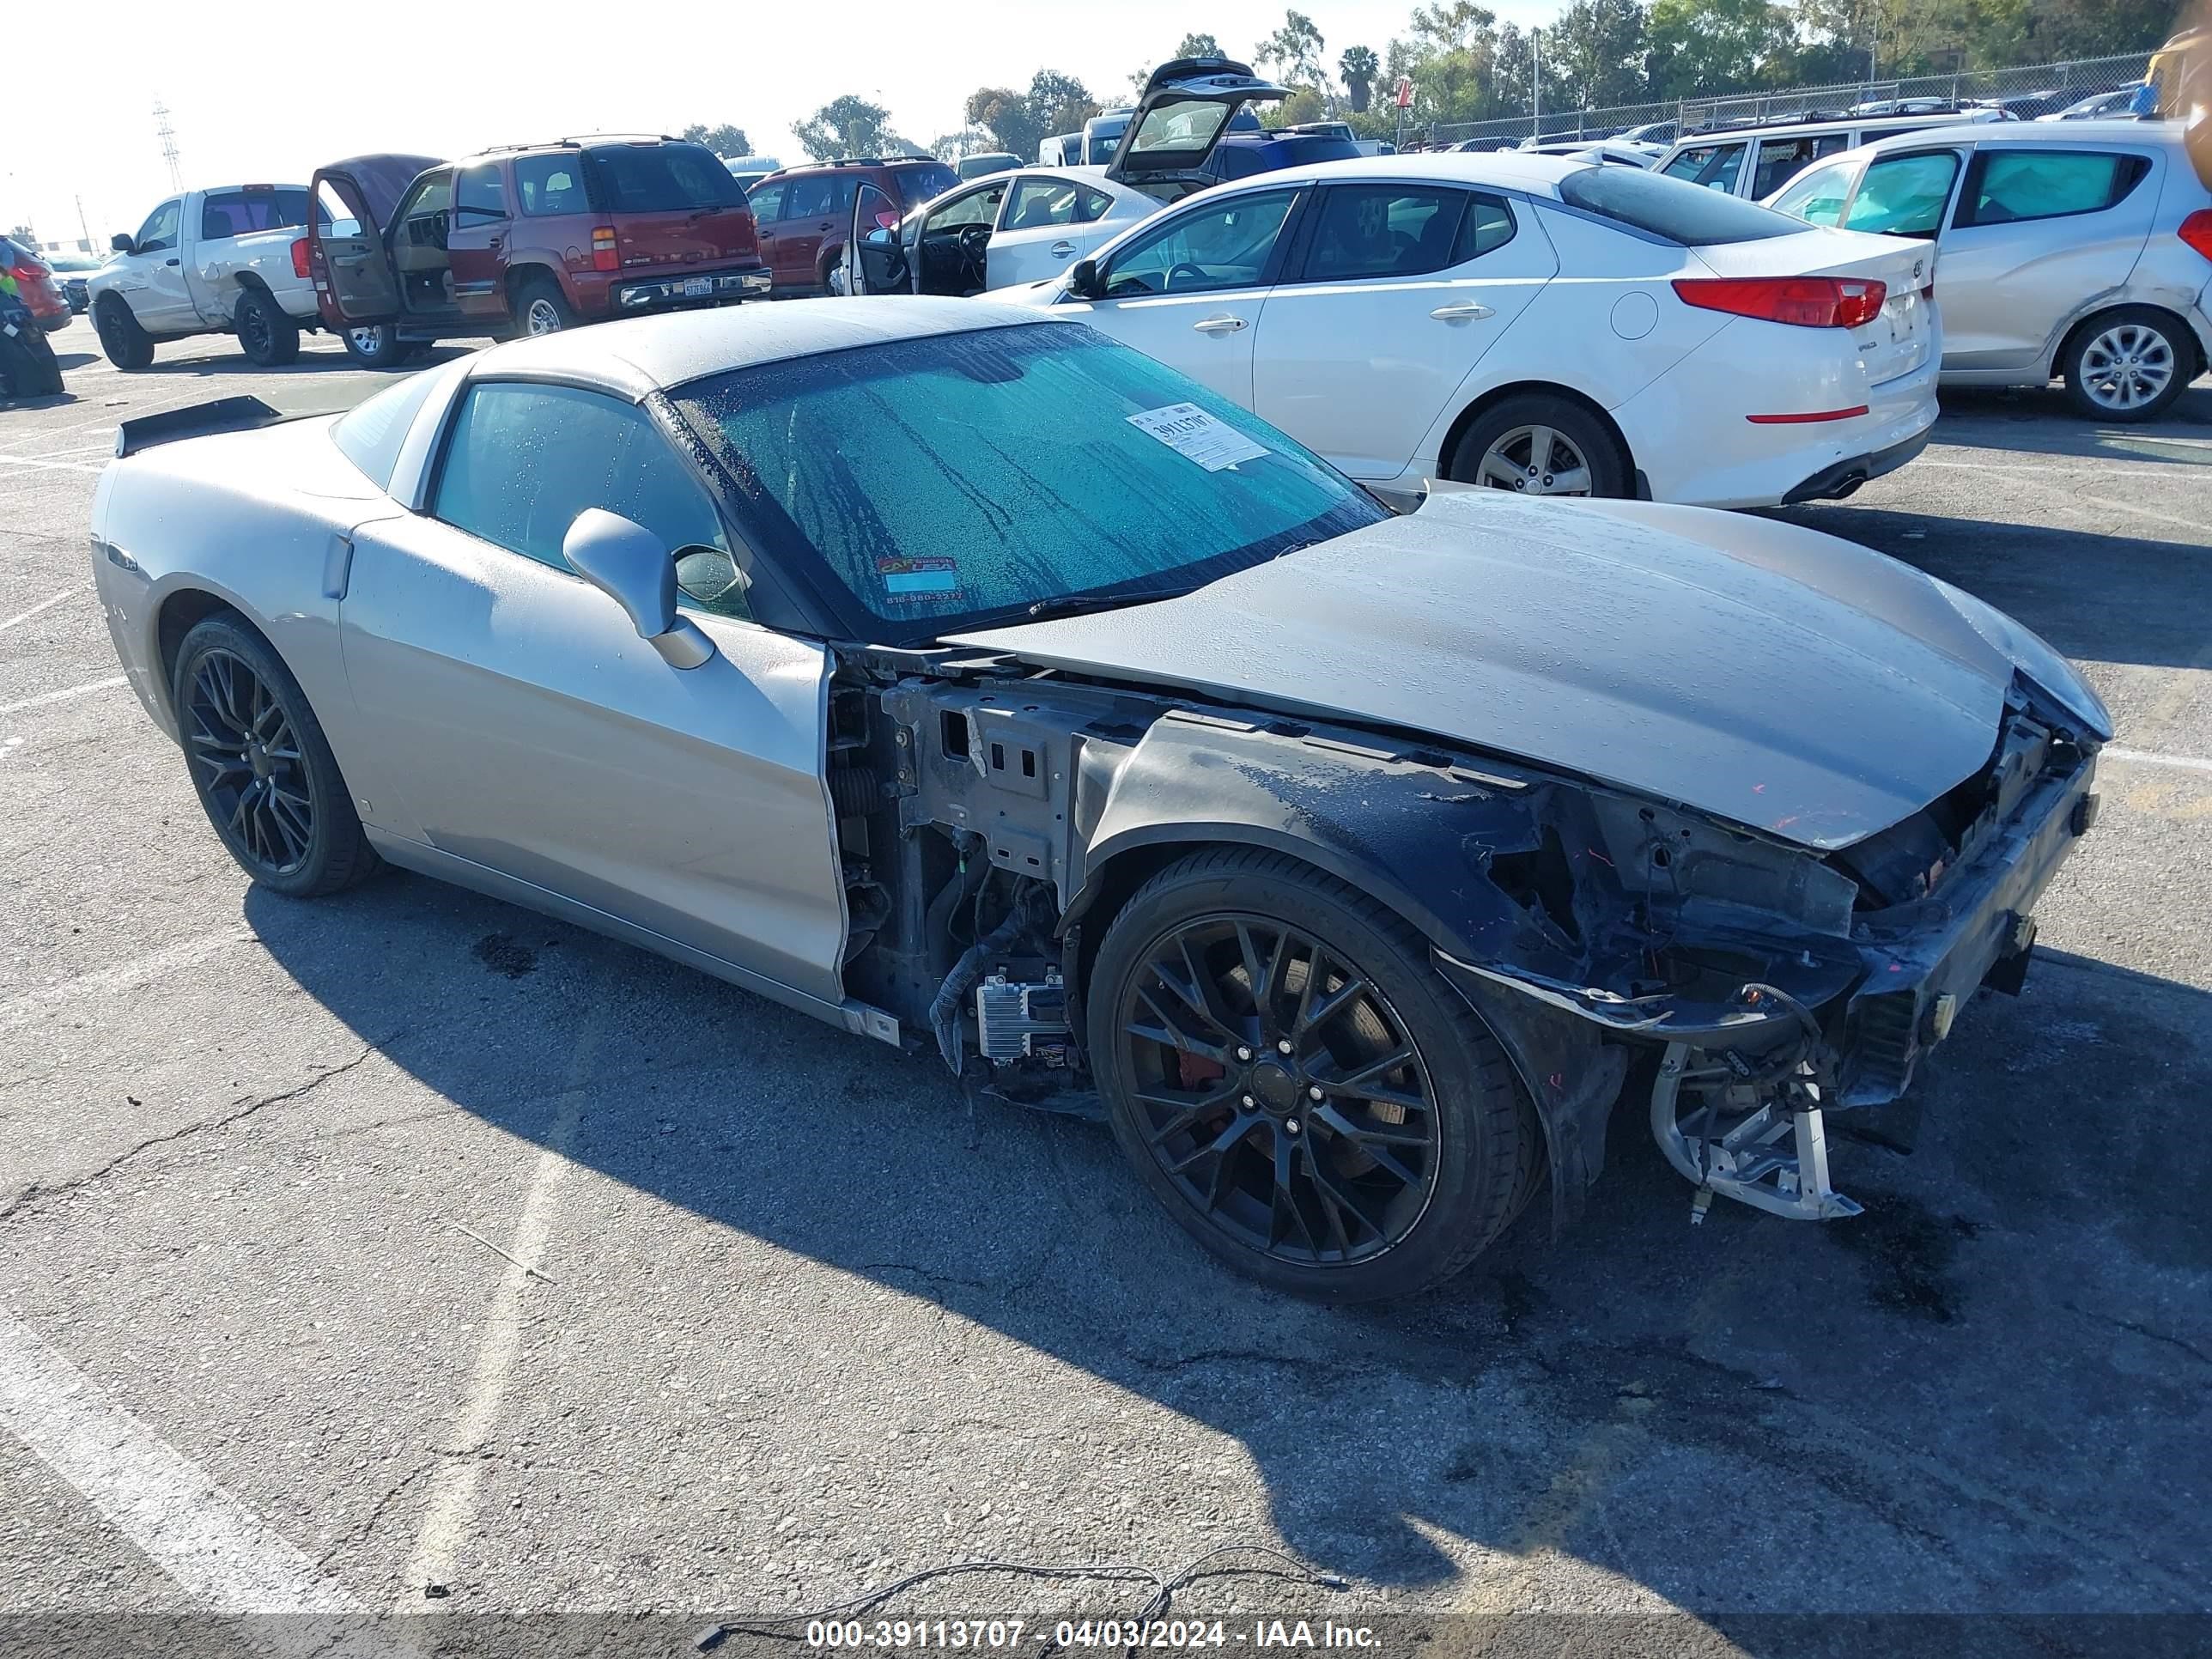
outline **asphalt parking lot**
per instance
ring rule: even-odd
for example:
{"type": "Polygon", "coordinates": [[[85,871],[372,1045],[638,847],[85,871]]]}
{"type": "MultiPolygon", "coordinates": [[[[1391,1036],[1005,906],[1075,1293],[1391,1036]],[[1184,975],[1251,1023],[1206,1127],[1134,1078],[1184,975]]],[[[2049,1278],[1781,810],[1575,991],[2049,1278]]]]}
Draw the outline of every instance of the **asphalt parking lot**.
{"type": "MultiPolygon", "coordinates": [[[[254,371],[225,338],[165,345],[147,374],[111,370],[82,322],[60,337],[69,398],[0,410],[0,1650],[52,1651],[226,1605],[407,1615],[408,1640],[442,1641],[476,1613],[637,1613],[593,1651],[683,1650],[706,1613],[805,1614],[921,1569],[974,1558],[1181,1566],[1223,1545],[1269,1545],[1343,1583],[1209,1575],[1176,1596],[1185,1617],[1407,1618],[1434,1651],[1782,1652],[1886,1650],[2136,1652],[2212,1629],[2087,1617],[2212,1612],[2212,390],[2202,384],[2156,426],[2093,429],[2051,393],[1953,398],[1926,455],[1850,501],[1792,515],[1941,574],[2013,611],[2085,668],[2117,717],[2099,824],[2050,893],[2025,995],[1978,998],[1923,1077],[1917,1151],[1839,1141],[1835,1178],[1867,1215],[1819,1228],[1719,1205],[1703,1227],[1626,1103],[1587,1219],[1554,1243],[1534,1214],[1460,1281],[1421,1302],[1346,1314],[1275,1299],[1209,1264],[1125,1174],[1103,1130],[1006,1109],[969,1119],[943,1068],[834,1031],[668,963],[459,891],[397,873],[310,906],[252,891],[205,825],[178,757],[123,687],[88,580],[88,512],[118,418],[246,391],[290,410],[342,408],[384,382],[313,337],[295,369],[254,371]],[[1871,1615],[1975,1615],[1872,1626],[1871,1615]]],[[[1133,1613],[1144,1586],[998,1574],[935,1580],[890,1603],[891,1614],[1133,1613]]]]}

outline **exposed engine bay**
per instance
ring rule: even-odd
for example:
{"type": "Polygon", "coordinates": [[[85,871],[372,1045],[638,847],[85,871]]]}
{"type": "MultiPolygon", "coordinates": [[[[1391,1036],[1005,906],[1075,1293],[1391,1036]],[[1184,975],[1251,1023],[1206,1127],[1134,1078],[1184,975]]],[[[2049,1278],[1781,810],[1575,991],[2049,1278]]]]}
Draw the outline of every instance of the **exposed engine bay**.
{"type": "Polygon", "coordinates": [[[1085,1036],[1086,977],[1104,924],[1147,876],[1193,848],[1226,842],[1285,852],[1382,900],[1426,936],[1434,966],[1497,1036],[1542,1127],[1556,1225],[1572,1218],[1601,1169],[1607,1122],[1629,1079],[1649,1094],[1655,1139],[1698,1191],[1696,1218],[1716,1194],[1802,1219],[1857,1212],[1829,1182],[1823,1114],[1893,1102],[1975,990],[2017,991],[2034,941],[2029,908],[2072,840],[2093,821],[2094,737],[2021,678],[1989,763],[1933,803],[1882,831],[1825,854],[1674,805],[1431,739],[1251,711],[957,650],[854,653],[833,687],[830,780],[847,888],[847,991],[896,1017],[909,1046],[933,1045],[971,1091],[1049,1110],[1098,1115],[1085,1036]]]}

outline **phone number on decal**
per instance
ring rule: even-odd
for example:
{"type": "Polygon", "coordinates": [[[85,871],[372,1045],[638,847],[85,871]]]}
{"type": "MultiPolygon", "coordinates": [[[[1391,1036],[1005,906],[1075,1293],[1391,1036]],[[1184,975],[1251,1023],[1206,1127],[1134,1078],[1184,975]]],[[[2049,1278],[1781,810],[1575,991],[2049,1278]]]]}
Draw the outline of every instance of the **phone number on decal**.
{"type": "Polygon", "coordinates": [[[854,1620],[810,1621],[804,1634],[806,1646],[819,1649],[884,1649],[1001,1650],[1017,1648],[1023,1640],[1024,1621],[1013,1620],[854,1620]]]}

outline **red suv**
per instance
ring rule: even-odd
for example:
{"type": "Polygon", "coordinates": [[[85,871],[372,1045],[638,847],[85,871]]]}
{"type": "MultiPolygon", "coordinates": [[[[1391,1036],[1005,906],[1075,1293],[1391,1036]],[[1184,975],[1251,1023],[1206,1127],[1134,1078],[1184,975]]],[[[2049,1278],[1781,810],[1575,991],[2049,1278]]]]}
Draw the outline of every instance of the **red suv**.
{"type": "Polygon", "coordinates": [[[872,157],[843,160],[783,170],[762,179],[749,191],[760,241],[777,293],[822,293],[829,290],[831,272],[841,264],[858,189],[863,182],[872,184],[893,203],[892,224],[914,208],[961,183],[957,172],[945,162],[927,157],[885,160],[872,157]]]}
{"type": "Polygon", "coordinates": [[[451,163],[418,156],[372,155],[331,165],[316,173],[313,186],[329,216],[312,229],[307,257],[322,317],[358,360],[380,368],[403,361],[422,345],[446,337],[551,332],[587,321],[765,296],[771,289],[748,202],[722,162],[703,146],[665,137],[595,137],[499,149],[451,163]]]}
{"type": "Polygon", "coordinates": [[[50,266],[27,246],[6,237],[0,237],[0,269],[43,331],[52,333],[69,325],[75,314],[50,266]]]}

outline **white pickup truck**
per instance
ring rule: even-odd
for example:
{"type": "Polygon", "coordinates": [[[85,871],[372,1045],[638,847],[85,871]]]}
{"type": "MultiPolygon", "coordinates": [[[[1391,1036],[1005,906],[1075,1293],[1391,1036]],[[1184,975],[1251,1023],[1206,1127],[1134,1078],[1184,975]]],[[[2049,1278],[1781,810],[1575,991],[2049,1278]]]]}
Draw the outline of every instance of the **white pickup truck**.
{"type": "Polygon", "coordinates": [[[106,356],[119,368],[137,369],[150,365],[156,341],[212,332],[234,332],[250,362],[270,366],[289,363],[297,355],[301,329],[319,327],[315,292],[308,271],[305,234],[313,197],[305,185],[248,185],[185,192],[157,205],[135,235],[114,236],[115,258],[87,280],[91,317],[106,356]]]}

